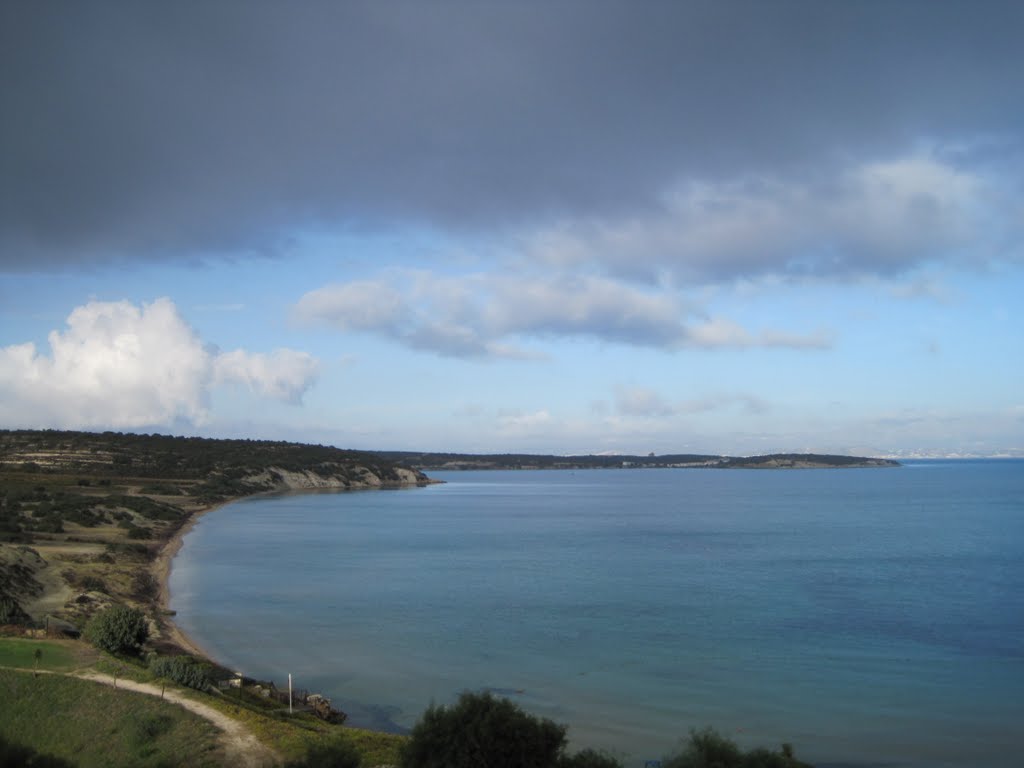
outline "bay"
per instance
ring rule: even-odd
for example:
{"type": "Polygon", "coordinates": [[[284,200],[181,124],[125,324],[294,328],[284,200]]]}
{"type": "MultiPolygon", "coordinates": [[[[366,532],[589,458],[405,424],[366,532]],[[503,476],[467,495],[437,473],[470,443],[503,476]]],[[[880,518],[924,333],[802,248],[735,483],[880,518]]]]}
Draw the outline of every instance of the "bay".
{"type": "Polygon", "coordinates": [[[253,677],[284,681],[291,672],[300,686],[325,693],[358,725],[391,730],[408,729],[431,702],[450,703],[462,689],[493,689],[534,713],[567,724],[573,745],[613,749],[631,766],[664,755],[691,729],[711,725],[746,746],[795,743],[798,755],[824,766],[1018,766],[1024,682],[1024,461],[912,461],[901,468],[785,471],[689,469],[431,473],[446,484],[414,489],[266,496],[233,503],[202,518],[186,537],[171,574],[172,607],[178,624],[217,659],[253,677]]]}

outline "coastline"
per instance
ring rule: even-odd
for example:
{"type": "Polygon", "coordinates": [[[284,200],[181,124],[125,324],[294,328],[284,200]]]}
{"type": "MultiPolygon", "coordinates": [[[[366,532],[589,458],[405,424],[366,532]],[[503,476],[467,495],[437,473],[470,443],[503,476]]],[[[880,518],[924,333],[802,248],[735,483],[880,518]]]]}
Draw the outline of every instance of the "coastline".
{"type": "MultiPolygon", "coordinates": [[[[191,655],[216,663],[220,663],[178,625],[170,608],[171,593],[169,583],[175,557],[181,549],[185,537],[202,517],[235,502],[256,497],[293,493],[339,492],[346,493],[355,490],[377,490],[388,487],[406,487],[403,485],[367,486],[361,489],[332,487],[313,487],[276,489],[235,497],[210,506],[200,506],[191,511],[185,521],[160,549],[148,569],[158,584],[158,605],[161,615],[161,631],[167,640],[191,655]]],[[[445,482],[431,479],[424,483],[417,483],[416,487],[445,482]]]]}
{"type": "Polygon", "coordinates": [[[158,584],[158,603],[162,616],[162,629],[169,641],[178,646],[191,655],[215,661],[209,654],[181,629],[170,610],[170,601],[171,597],[169,581],[175,557],[182,547],[184,538],[204,515],[217,510],[236,500],[231,500],[207,507],[201,507],[191,512],[185,522],[163,546],[158,553],[150,567],[150,571],[158,584]]]}

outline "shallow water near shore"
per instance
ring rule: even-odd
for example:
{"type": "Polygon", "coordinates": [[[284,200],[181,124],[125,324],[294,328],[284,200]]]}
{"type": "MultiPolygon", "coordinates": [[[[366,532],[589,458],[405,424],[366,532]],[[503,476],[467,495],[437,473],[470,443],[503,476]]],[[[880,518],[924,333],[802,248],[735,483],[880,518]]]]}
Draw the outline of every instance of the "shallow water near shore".
{"type": "Polygon", "coordinates": [[[747,747],[793,742],[799,756],[823,766],[1018,766],[1024,697],[1024,461],[909,462],[904,468],[782,471],[684,469],[430,473],[448,484],[413,489],[261,497],[230,504],[198,520],[174,562],[169,587],[178,625],[221,662],[252,676],[323,692],[350,715],[350,724],[386,729],[408,729],[431,702],[448,703],[463,689],[493,688],[532,712],[569,725],[572,744],[615,750],[632,766],[663,756],[692,728],[712,725],[747,747]]]}

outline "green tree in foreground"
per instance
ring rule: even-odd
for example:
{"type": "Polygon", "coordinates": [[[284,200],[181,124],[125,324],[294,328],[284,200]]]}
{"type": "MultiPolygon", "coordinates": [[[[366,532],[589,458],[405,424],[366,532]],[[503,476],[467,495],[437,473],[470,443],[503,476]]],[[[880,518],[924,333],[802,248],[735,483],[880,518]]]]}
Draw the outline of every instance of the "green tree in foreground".
{"type": "Polygon", "coordinates": [[[547,719],[539,719],[529,715],[508,700],[497,698],[490,694],[465,692],[452,707],[431,705],[413,729],[402,755],[402,768],[477,768],[482,765],[491,768],[554,768],[566,742],[565,728],[547,719]]]}
{"type": "Polygon", "coordinates": [[[573,756],[565,756],[566,728],[548,719],[531,716],[513,703],[486,693],[464,692],[452,707],[431,705],[415,726],[403,751],[401,762],[402,768],[563,768],[621,768],[621,763],[595,750],[585,750],[573,756]]]}
{"type": "Polygon", "coordinates": [[[149,627],[145,616],[141,610],[124,606],[113,606],[92,617],[86,625],[84,632],[85,638],[98,648],[116,654],[137,654],[149,636],[149,627]]]}
{"type": "Polygon", "coordinates": [[[712,728],[691,731],[689,738],[679,754],[666,758],[663,762],[663,768],[813,768],[808,764],[795,759],[791,745],[785,744],[778,753],[761,747],[744,753],[732,740],[721,735],[712,728]]]}

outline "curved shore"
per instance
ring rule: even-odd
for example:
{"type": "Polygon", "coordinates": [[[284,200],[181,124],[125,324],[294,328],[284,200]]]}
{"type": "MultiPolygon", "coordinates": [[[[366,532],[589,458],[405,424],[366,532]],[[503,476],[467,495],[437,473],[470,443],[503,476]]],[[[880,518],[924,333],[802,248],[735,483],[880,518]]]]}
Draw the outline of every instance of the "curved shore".
{"type": "Polygon", "coordinates": [[[169,640],[192,655],[213,659],[189,636],[178,625],[170,608],[171,597],[169,580],[173,566],[173,560],[182,547],[184,538],[192,529],[202,516],[219,509],[232,501],[198,509],[192,512],[186,521],[163,546],[151,565],[151,572],[158,584],[158,603],[164,618],[164,630],[169,640]]]}
{"type": "MultiPolygon", "coordinates": [[[[270,496],[283,493],[347,492],[353,490],[363,490],[392,487],[397,487],[391,484],[369,484],[356,488],[325,484],[311,484],[303,485],[293,484],[285,488],[237,497],[209,506],[200,506],[191,511],[185,521],[160,549],[149,568],[158,585],[158,605],[163,617],[163,630],[168,640],[192,655],[217,661],[178,625],[170,608],[171,595],[169,582],[174,560],[181,548],[185,537],[202,517],[235,502],[260,496],[270,496]]],[[[425,482],[419,481],[400,484],[421,486],[444,482],[429,479],[425,482]]]]}

